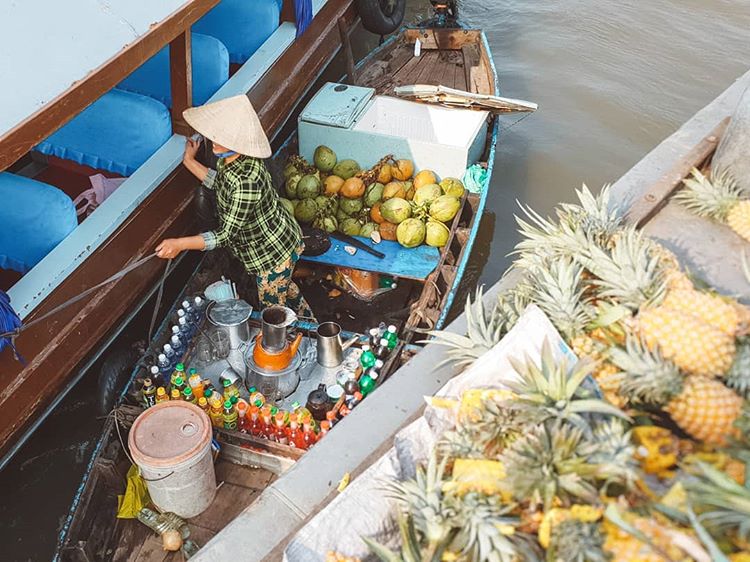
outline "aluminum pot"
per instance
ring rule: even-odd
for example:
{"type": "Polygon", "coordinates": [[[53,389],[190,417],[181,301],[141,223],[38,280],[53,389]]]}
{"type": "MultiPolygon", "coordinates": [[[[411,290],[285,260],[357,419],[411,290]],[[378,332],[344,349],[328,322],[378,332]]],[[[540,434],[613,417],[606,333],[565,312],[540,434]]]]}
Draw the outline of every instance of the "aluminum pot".
{"type": "Polygon", "coordinates": [[[241,349],[250,339],[250,330],[248,321],[252,312],[252,307],[242,299],[232,299],[230,300],[210,304],[207,310],[207,318],[212,325],[228,334],[230,342],[230,349],[233,350],[241,349]]]}

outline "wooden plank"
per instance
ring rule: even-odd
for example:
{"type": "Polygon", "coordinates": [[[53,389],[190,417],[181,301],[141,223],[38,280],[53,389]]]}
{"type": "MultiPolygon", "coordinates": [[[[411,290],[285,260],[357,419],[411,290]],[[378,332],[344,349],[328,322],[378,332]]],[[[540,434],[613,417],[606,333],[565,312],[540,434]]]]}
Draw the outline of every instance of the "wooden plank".
{"type": "Polygon", "coordinates": [[[133,562],[164,562],[169,553],[163,550],[163,545],[161,537],[157,535],[149,529],[147,529],[149,532],[142,544],[135,558],[129,559],[128,562],[132,561],[133,562]]]}
{"type": "Polygon", "coordinates": [[[220,0],[193,0],[151,28],[147,33],[127,46],[118,54],[80,80],[72,84],[70,88],[58,97],[50,101],[0,138],[0,171],[4,170],[36,145],[69,121],[119,82],[181,33],[190,28],[196,21],[217,4],[220,0]]]}
{"type": "Polygon", "coordinates": [[[189,524],[194,524],[213,531],[217,532],[221,530],[255,499],[261,492],[261,490],[248,488],[225,482],[223,485],[219,486],[214,500],[206,510],[197,516],[190,519],[189,524]]]}
{"type": "Polygon", "coordinates": [[[297,460],[302,456],[303,452],[296,448],[281,444],[265,439],[256,438],[248,434],[220,429],[216,429],[216,434],[222,444],[226,443],[258,450],[277,456],[297,460]]]}
{"type": "Polygon", "coordinates": [[[110,559],[113,562],[135,562],[138,558],[139,553],[144,542],[148,539],[150,535],[154,535],[153,531],[136,520],[126,520],[118,519],[114,525],[122,527],[122,532],[116,548],[110,559]]]}
{"type": "Polygon", "coordinates": [[[266,470],[239,465],[229,462],[220,459],[215,466],[216,476],[217,482],[224,482],[239,486],[257,490],[265,489],[276,477],[272,472],[266,470]]]}
{"type": "Polygon", "coordinates": [[[192,106],[192,71],[191,32],[183,32],[170,42],[169,47],[171,92],[172,106],[171,111],[173,132],[187,136],[192,135],[192,130],[182,116],[184,110],[192,106]]]}
{"type": "Polygon", "coordinates": [[[714,152],[730,121],[730,117],[726,117],[705,137],[687,153],[673,164],[672,168],[657,182],[651,187],[643,197],[633,203],[626,215],[626,220],[640,228],[644,225],[665,205],[672,193],[677,189],[693,167],[698,167],[714,152]]]}
{"type": "Polygon", "coordinates": [[[480,64],[476,71],[472,71],[472,81],[466,87],[473,86],[475,93],[480,93],[484,94],[497,95],[495,84],[495,74],[493,71],[493,66],[489,54],[485,48],[484,43],[479,43],[480,59],[480,64]]]}
{"type": "Polygon", "coordinates": [[[344,19],[340,18],[338,21],[339,34],[340,34],[346,62],[347,74],[350,84],[357,84],[357,76],[351,42],[350,35],[350,31],[349,27],[344,19]]]}
{"type": "Polygon", "coordinates": [[[270,454],[257,448],[246,445],[242,446],[226,443],[222,443],[222,458],[232,463],[245,467],[257,467],[270,472],[276,475],[282,475],[292,467],[296,461],[292,458],[270,454]]]}
{"type": "Polygon", "coordinates": [[[416,57],[412,55],[408,61],[393,75],[393,82],[395,86],[407,85],[411,84],[409,77],[419,70],[418,69],[422,61],[422,55],[416,57]]]}
{"type": "Polygon", "coordinates": [[[481,31],[477,30],[461,29],[406,29],[405,34],[407,42],[413,44],[418,37],[422,45],[422,50],[452,50],[461,49],[462,46],[469,43],[477,43],[481,41],[481,31]]]}

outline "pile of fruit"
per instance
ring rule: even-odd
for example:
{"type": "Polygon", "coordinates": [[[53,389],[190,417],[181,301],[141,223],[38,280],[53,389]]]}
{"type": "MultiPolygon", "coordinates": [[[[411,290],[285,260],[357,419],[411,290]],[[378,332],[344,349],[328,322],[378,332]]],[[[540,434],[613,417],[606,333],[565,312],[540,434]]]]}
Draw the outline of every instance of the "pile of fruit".
{"type": "Polygon", "coordinates": [[[338,160],[336,154],[328,147],[318,146],[314,154],[314,166],[298,156],[291,157],[284,170],[285,190],[286,198],[282,198],[282,202],[300,224],[309,224],[329,232],[339,231],[352,236],[370,237],[376,240],[397,240],[403,247],[412,248],[425,244],[435,247],[442,247],[447,243],[450,231],[448,226],[460,209],[465,188],[459,179],[445,177],[441,182],[431,170],[422,170],[415,174],[413,163],[409,160],[396,160],[391,156],[384,157],[371,169],[363,171],[355,160],[338,160]]]}
{"type": "Polygon", "coordinates": [[[518,220],[522,237],[514,266],[522,281],[500,296],[493,308],[483,304],[481,291],[467,304],[468,336],[436,332],[434,342],[448,346],[451,358],[467,365],[494,346],[532,302],[544,311],[579,359],[577,363],[556,360],[548,347],[543,350],[541,364],[528,360],[512,364],[519,377],[507,390],[468,391],[456,407],[455,427],[443,435],[429,463],[414,480],[392,483],[390,492],[400,506],[401,554],[396,554],[369,540],[370,547],[382,560],[613,561],[750,561],[750,478],[746,478],[750,454],[750,343],[750,309],[689,277],[671,252],[624,222],[622,211],[611,207],[607,187],[596,197],[584,187],[578,194],[580,204],[562,204],[550,220],[525,207],[526,218],[518,220]]]}

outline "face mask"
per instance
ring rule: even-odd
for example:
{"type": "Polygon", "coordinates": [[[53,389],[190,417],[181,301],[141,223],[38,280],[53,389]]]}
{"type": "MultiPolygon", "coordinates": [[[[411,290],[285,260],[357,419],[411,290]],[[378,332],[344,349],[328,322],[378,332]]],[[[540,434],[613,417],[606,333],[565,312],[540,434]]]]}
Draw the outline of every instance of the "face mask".
{"type": "Polygon", "coordinates": [[[237,154],[237,152],[229,150],[229,151],[218,153],[214,153],[217,158],[226,158],[237,154]]]}

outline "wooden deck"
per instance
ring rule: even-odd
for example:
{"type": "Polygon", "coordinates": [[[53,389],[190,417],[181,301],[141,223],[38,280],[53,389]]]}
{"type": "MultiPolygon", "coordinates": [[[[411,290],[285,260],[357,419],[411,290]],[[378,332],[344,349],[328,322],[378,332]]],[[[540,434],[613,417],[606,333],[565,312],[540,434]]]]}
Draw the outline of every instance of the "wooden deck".
{"type": "MultiPolygon", "coordinates": [[[[218,488],[216,497],[208,509],[196,517],[188,520],[191,533],[190,538],[200,546],[204,545],[252,502],[276,477],[272,472],[262,469],[255,469],[220,460],[215,465],[218,488]]],[[[181,552],[164,552],[161,537],[136,520],[118,520],[123,529],[121,539],[111,558],[112,562],[174,562],[183,561],[181,552]]]]}

